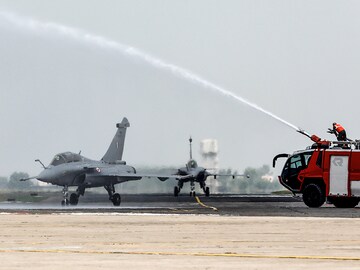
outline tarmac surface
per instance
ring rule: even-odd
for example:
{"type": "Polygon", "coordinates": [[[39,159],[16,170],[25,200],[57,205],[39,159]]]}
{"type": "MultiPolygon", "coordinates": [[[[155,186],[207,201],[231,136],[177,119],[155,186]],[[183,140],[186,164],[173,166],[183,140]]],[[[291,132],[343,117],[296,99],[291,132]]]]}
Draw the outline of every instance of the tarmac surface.
{"type": "Polygon", "coordinates": [[[329,205],[314,209],[307,208],[300,199],[289,196],[250,195],[235,195],[204,197],[195,198],[183,195],[177,198],[165,195],[123,195],[121,207],[112,207],[106,196],[97,195],[92,202],[82,197],[77,207],[61,207],[57,198],[40,203],[26,203],[6,202],[0,203],[0,269],[107,269],[111,268],[124,269],[185,269],[189,268],[204,269],[301,269],[309,268],[318,269],[360,269],[360,208],[346,209],[339,209],[329,205]]]}

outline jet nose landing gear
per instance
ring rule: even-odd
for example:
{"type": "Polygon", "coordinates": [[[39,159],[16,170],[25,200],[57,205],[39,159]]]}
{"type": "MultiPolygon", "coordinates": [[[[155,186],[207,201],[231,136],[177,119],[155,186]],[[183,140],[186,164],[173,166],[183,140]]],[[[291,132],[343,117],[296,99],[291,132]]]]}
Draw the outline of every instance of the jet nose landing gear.
{"type": "Polygon", "coordinates": [[[196,195],[195,190],[195,186],[194,182],[191,182],[190,185],[191,189],[190,193],[190,197],[195,197],[196,195]]]}
{"type": "Polygon", "coordinates": [[[69,204],[74,206],[78,204],[79,200],[79,198],[80,194],[83,195],[83,191],[82,193],[79,194],[79,188],[76,193],[72,193],[70,196],[70,200],[68,197],[69,197],[68,186],[64,186],[62,193],[63,193],[63,200],[61,201],[61,205],[64,206],[68,206],[69,204]]]}
{"type": "Polygon", "coordinates": [[[64,186],[62,191],[63,195],[63,200],[61,201],[61,205],[64,206],[65,206],[69,204],[68,193],[68,186],[64,186]]]}

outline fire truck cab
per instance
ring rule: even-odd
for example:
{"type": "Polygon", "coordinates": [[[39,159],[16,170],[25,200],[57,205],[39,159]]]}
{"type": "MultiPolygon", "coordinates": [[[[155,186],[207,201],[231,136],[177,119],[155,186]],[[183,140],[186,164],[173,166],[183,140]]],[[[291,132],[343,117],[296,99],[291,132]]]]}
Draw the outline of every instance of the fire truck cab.
{"type": "Polygon", "coordinates": [[[352,208],[358,205],[360,198],[360,150],[356,147],[345,149],[337,145],[331,148],[330,142],[323,144],[316,144],[307,150],[297,151],[291,155],[285,154],[281,154],[274,157],[273,164],[274,168],[277,159],[283,157],[287,157],[286,161],[279,179],[280,183],[286,188],[295,194],[301,194],[305,204],[310,207],[319,207],[323,205],[325,201],[332,203],[335,207],[346,208],[352,208]]]}

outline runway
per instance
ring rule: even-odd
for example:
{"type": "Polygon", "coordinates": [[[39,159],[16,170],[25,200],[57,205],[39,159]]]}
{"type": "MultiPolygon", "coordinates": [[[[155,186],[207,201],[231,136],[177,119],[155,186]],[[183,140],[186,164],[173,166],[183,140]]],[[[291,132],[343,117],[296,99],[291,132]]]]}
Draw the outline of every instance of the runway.
{"type": "Polygon", "coordinates": [[[280,195],[214,195],[210,197],[200,196],[196,198],[184,195],[176,197],[170,195],[158,194],[122,195],[122,202],[120,207],[113,206],[105,194],[91,194],[81,199],[77,206],[61,206],[58,197],[52,198],[43,202],[33,203],[9,202],[4,202],[0,203],[0,212],[7,213],[20,213],[39,214],[62,213],[127,213],[162,214],[191,214],[202,215],[215,214],[223,216],[273,216],[296,217],[327,217],[360,218],[359,206],[353,209],[338,209],[329,204],[326,204],[320,208],[308,208],[302,201],[301,197],[295,197],[288,195],[278,196],[280,195]]]}
{"type": "Polygon", "coordinates": [[[204,269],[302,269],[306,268],[351,270],[360,269],[360,230],[359,208],[349,209],[338,209],[330,205],[315,209],[307,208],[300,199],[289,196],[254,195],[234,195],[206,197],[200,196],[198,201],[193,197],[185,196],[175,197],[168,195],[123,195],[121,207],[113,207],[104,195],[85,197],[76,207],[70,206],[64,207],[60,206],[58,197],[39,203],[0,202],[0,269],[54,269],[75,268],[80,270],[117,268],[122,269],[185,269],[189,268],[204,269]]]}

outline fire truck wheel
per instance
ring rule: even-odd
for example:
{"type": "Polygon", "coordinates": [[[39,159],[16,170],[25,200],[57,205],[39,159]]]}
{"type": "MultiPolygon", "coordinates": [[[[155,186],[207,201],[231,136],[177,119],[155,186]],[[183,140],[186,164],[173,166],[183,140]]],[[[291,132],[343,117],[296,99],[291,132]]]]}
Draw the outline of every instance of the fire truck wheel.
{"type": "Polygon", "coordinates": [[[323,191],[319,185],[312,183],[313,184],[309,184],[304,188],[303,193],[303,200],[304,202],[308,207],[315,208],[322,206],[324,204],[325,200],[326,199],[323,191]]]}
{"type": "Polygon", "coordinates": [[[360,201],[356,198],[334,198],[331,200],[335,207],[340,208],[353,208],[357,206],[359,202],[360,201]]]}

